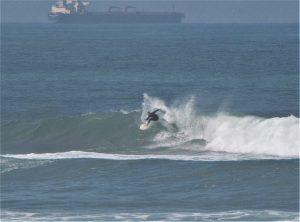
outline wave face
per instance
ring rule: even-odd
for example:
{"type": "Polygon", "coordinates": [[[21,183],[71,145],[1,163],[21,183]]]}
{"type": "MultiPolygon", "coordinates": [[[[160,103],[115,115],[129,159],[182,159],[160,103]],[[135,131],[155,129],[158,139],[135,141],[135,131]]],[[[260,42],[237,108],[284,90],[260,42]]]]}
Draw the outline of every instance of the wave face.
{"type": "Polygon", "coordinates": [[[135,112],[127,114],[123,112],[114,112],[112,113],[90,114],[72,117],[65,117],[53,119],[45,119],[30,121],[15,121],[4,124],[2,129],[3,133],[3,153],[20,153],[36,152],[38,153],[77,150],[91,150],[114,151],[117,149],[121,149],[131,147],[139,147],[143,145],[149,136],[141,134],[138,125],[139,114],[135,112]]]}
{"type": "Polygon", "coordinates": [[[293,116],[283,117],[265,118],[254,116],[238,116],[222,112],[211,114],[202,114],[195,109],[195,98],[191,97],[168,104],[158,98],[153,98],[145,93],[141,111],[101,113],[90,113],[86,115],[29,121],[13,121],[6,123],[2,126],[2,154],[46,153],[74,151],[108,153],[148,155],[157,154],[169,155],[178,154],[193,155],[229,153],[260,157],[272,156],[276,158],[298,158],[299,150],[299,118],[293,116]],[[139,131],[139,125],[145,118],[147,111],[157,109],[161,109],[159,122],[153,124],[149,130],[139,131]]]}

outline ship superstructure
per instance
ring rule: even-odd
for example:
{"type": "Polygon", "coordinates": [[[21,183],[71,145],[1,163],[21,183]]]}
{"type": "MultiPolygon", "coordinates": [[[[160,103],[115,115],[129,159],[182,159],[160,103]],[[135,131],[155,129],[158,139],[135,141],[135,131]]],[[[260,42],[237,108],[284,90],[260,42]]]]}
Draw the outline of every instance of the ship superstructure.
{"type": "Polygon", "coordinates": [[[184,14],[180,12],[153,12],[137,11],[135,6],[126,6],[124,10],[119,7],[115,6],[111,6],[108,11],[104,12],[89,12],[86,8],[90,2],[86,0],[59,0],[56,4],[52,6],[48,15],[50,20],[57,23],[84,24],[90,24],[113,23],[121,23],[119,24],[128,23],[180,23],[184,17],[184,14]]]}

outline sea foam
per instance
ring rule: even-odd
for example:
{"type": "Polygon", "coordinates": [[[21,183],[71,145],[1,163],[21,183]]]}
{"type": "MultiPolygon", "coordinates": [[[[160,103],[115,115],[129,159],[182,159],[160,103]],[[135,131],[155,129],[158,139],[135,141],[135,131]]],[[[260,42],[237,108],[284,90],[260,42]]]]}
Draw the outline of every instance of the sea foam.
{"type": "Polygon", "coordinates": [[[23,212],[9,211],[3,211],[3,221],[50,221],[58,221],[63,219],[65,221],[136,221],[208,221],[206,220],[213,221],[225,220],[228,221],[246,221],[281,221],[285,220],[292,221],[299,221],[299,214],[296,212],[292,212],[269,210],[236,210],[234,211],[205,212],[126,212],[128,213],[121,212],[99,213],[97,214],[93,213],[89,214],[59,213],[57,212],[44,214],[23,212]]]}

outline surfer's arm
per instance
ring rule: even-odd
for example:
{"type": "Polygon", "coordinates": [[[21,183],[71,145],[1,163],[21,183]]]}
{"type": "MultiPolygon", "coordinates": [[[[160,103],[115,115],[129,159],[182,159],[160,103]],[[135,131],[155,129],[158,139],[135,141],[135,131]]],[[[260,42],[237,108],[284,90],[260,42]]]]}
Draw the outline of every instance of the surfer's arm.
{"type": "Polygon", "coordinates": [[[151,113],[154,114],[158,111],[160,111],[160,109],[157,109],[151,113]]]}

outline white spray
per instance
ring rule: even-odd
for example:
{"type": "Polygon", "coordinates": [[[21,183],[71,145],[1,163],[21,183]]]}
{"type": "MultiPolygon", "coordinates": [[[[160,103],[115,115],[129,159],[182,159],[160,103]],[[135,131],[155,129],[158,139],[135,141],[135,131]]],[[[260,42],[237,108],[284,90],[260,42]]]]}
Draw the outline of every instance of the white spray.
{"type": "Polygon", "coordinates": [[[210,151],[216,151],[251,154],[261,154],[292,157],[299,157],[299,118],[292,116],[286,117],[264,118],[253,116],[238,117],[223,113],[218,113],[213,116],[202,116],[197,113],[195,107],[195,98],[191,97],[186,100],[167,106],[164,101],[158,98],[153,98],[144,93],[143,111],[141,119],[144,119],[145,114],[148,110],[161,109],[166,112],[161,123],[167,128],[159,133],[154,137],[155,146],[177,146],[191,140],[198,139],[204,139],[208,142],[204,147],[198,148],[210,151]],[[174,125],[177,130],[172,130],[174,125]]]}

